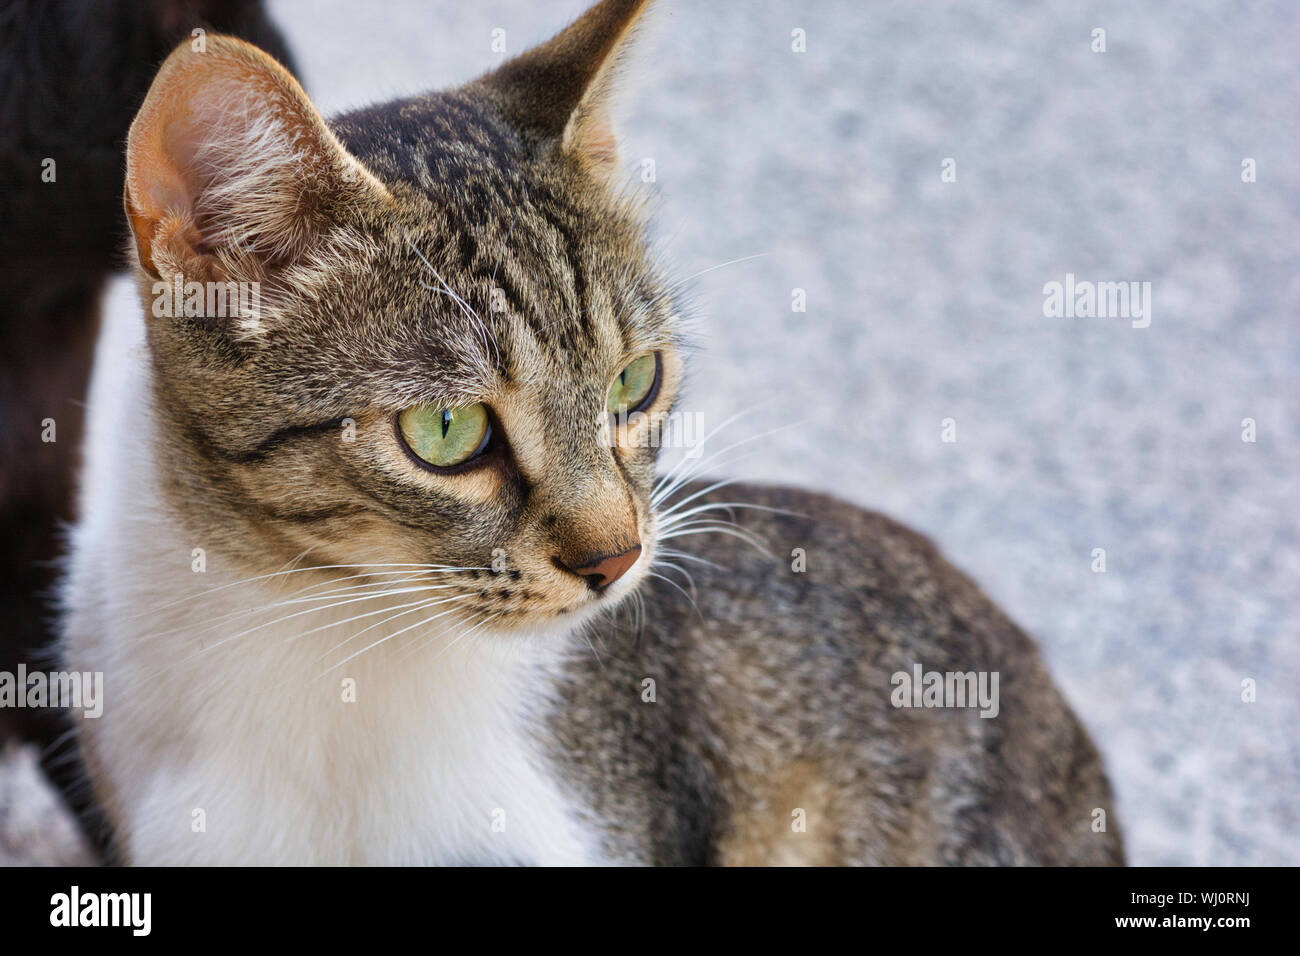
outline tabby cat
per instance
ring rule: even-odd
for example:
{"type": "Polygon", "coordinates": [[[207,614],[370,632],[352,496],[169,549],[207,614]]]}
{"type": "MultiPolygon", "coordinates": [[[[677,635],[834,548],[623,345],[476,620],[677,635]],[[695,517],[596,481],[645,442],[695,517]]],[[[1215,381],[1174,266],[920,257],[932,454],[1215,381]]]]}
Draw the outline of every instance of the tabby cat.
{"type": "Polygon", "coordinates": [[[680,295],[646,250],[644,204],[624,188],[609,117],[609,94],[646,2],[603,0],[562,33],[466,86],[322,119],[288,71],[250,44],[223,36],[177,49],[163,65],[129,133],[125,205],[136,245],[143,309],[112,317],[100,340],[92,387],[82,499],[64,593],[65,666],[106,674],[104,716],[80,721],[88,768],[125,862],[231,864],[1038,864],[1123,862],[1108,786],[1095,748],[1050,681],[1031,641],[916,533],[832,498],[786,488],[706,485],[690,480],[704,457],[656,479],[657,449],[639,432],[674,407],[683,379],[680,295]],[[997,674],[995,715],[900,692],[898,679],[919,672],[997,674]],[[690,545],[695,593],[655,575],[671,544],[690,545]],[[256,289],[256,304],[217,315],[199,288],[256,289]]]}

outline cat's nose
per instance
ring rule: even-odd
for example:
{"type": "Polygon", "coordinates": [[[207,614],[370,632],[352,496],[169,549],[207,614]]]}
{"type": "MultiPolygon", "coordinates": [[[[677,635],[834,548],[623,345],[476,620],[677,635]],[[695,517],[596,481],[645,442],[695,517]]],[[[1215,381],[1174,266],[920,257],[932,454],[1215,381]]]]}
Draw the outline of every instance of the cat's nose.
{"type": "Polygon", "coordinates": [[[556,565],[561,568],[585,579],[592,590],[602,591],[619,579],[635,564],[641,552],[641,546],[638,544],[617,554],[590,554],[571,564],[558,557],[554,559],[556,565]]]}

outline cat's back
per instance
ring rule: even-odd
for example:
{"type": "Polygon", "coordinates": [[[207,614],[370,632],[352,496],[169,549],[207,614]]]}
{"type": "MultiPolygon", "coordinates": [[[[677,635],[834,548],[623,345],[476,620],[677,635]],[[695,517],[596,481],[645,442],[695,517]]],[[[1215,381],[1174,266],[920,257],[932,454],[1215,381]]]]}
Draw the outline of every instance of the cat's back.
{"type": "Polygon", "coordinates": [[[1123,861],[1109,790],[1095,747],[1049,678],[1032,641],[924,538],[889,519],[825,495],[785,488],[731,485],[694,499],[686,507],[739,501],[751,506],[694,513],[704,524],[667,526],[661,546],[678,553],[655,561],[657,575],[645,589],[644,625],[628,610],[595,653],[577,661],[555,724],[580,788],[591,794],[598,812],[630,821],[612,832],[624,851],[652,842],[659,862],[1112,863],[1123,861]],[[940,676],[939,697],[923,693],[932,673],[940,676]],[[767,555],[743,538],[763,541],[767,555]]]}

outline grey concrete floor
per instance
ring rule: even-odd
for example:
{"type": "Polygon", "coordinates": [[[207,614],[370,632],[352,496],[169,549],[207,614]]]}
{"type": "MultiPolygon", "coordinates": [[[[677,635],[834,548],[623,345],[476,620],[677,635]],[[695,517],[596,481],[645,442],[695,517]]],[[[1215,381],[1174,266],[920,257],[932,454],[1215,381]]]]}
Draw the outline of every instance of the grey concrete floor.
{"type": "MultiPolygon", "coordinates": [[[[1300,644],[1297,640],[1300,430],[1295,401],[1300,303],[1300,143],[1297,95],[1300,6],[1290,2],[899,3],[663,2],[627,94],[623,146],[628,165],[653,157],[661,199],[660,232],[681,275],[753,255],[700,277],[695,287],[703,346],[688,404],[710,423],[749,409],[730,431],[736,439],[797,422],[756,443],[736,474],[821,487],[896,516],[929,534],[1042,643],[1053,672],[1099,740],[1115,782],[1135,864],[1300,864],[1300,644]],[[1043,286],[1070,273],[1083,280],[1151,282],[1150,327],[1115,318],[1044,318],[1043,286]],[[792,313],[792,289],[806,289],[807,312],[792,313]],[[956,182],[941,182],[941,161],[956,159],[956,182]],[[1106,53],[1090,50],[1095,27],[1106,29],[1106,53]],[[806,30],[806,53],[791,52],[793,29],[806,30]],[[957,442],[941,441],[941,421],[956,421],[957,442]],[[1092,571],[1094,548],[1106,549],[1106,573],[1092,571]],[[1242,182],[1243,159],[1255,160],[1257,182],[1242,182]],[[1244,418],[1256,421],[1257,441],[1242,442],[1244,418]],[[1256,681],[1256,702],[1241,701],[1244,679],[1256,681]]],[[[546,37],[583,10],[583,0],[399,0],[391,2],[276,0],[271,7],[297,53],[307,87],[325,113],[468,79],[502,61],[491,49],[492,29],[503,28],[509,53],[546,37]]]]}

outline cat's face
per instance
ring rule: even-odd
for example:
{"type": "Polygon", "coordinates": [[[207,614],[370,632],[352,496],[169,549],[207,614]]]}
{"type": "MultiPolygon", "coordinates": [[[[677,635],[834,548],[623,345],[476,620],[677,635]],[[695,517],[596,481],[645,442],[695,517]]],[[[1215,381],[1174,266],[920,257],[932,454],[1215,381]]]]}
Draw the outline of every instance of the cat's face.
{"type": "MultiPolygon", "coordinates": [[[[587,87],[601,86],[616,44],[591,42],[604,52],[554,112],[563,123],[548,135],[545,103],[533,103],[540,69],[576,70],[571,37],[559,67],[546,46],[468,88],[355,112],[325,128],[293,81],[245,44],[212,37],[204,54],[177,51],[164,67],[131,135],[127,204],[152,299],[179,274],[185,281],[257,284],[256,316],[151,317],[149,333],[168,493],[195,532],[254,570],[289,564],[374,566],[389,574],[432,565],[471,569],[439,578],[460,609],[508,629],[582,614],[623,598],[643,579],[655,549],[651,494],[657,445],[651,428],[673,405],[681,379],[679,318],[671,294],[646,253],[639,207],[613,189],[609,130],[587,87]],[[610,417],[633,413],[625,429],[610,417]]],[[[583,29],[627,32],[612,21],[583,29]]]]}

